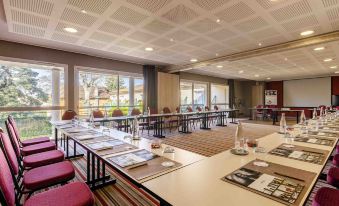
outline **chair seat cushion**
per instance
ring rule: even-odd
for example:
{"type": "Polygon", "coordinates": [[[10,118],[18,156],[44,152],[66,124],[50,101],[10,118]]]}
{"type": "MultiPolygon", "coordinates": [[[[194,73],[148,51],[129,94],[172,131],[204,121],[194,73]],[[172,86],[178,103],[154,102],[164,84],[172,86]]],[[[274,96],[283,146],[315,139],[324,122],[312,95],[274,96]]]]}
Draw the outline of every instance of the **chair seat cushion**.
{"type": "Polygon", "coordinates": [[[337,155],[334,155],[332,162],[333,165],[339,167],[339,154],[335,154],[337,155]]]}
{"type": "Polygon", "coordinates": [[[23,166],[26,168],[34,168],[55,163],[60,162],[64,160],[64,153],[58,150],[51,150],[53,151],[49,151],[35,154],[24,157],[23,162],[23,166]]]}
{"type": "Polygon", "coordinates": [[[339,153],[339,145],[337,145],[336,148],[336,153],[339,153]]]}
{"type": "Polygon", "coordinates": [[[91,206],[94,204],[94,200],[93,195],[90,190],[88,186],[84,183],[80,182],[74,182],[63,186],[43,192],[33,196],[27,200],[24,204],[24,206],[34,206],[38,205],[59,206],[63,205],[72,206],[91,206]]]}
{"type": "Polygon", "coordinates": [[[21,141],[23,147],[27,146],[41,143],[48,142],[50,141],[49,137],[37,137],[39,138],[35,138],[27,140],[21,141]]]}
{"type": "Polygon", "coordinates": [[[55,143],[51,142],[46,142],[44,143],[36,144],[28,146],[22,148],[21,152],[23,156],[26,156],[34,154],[48,151],[57,149],[55,143]]]}
{"type": "Polygon", "coordinates": [[[327,182],[331,185],[337,187],[339,187],[339,168],[333,167],[329,169],[327,176],[327,182]]]}
{"type": "Polygon", "coordinates": [[[313,206],[338,206],[339,204],[339,190],[333,189],[334,188],[321,187],[317,192],[313,200],[312,205],[313,206]]]}
{"type": "Polygon", "coordinates": [[[44,188],[55,184],[66,182],[74,178],[75,174],[75,171],[73,166],[71,162],[67,161],[57,163],[53,164],[32,169],[24,173],[23,183],[25,188],[29,190],[36,190],[40,188],[44,188]]]}

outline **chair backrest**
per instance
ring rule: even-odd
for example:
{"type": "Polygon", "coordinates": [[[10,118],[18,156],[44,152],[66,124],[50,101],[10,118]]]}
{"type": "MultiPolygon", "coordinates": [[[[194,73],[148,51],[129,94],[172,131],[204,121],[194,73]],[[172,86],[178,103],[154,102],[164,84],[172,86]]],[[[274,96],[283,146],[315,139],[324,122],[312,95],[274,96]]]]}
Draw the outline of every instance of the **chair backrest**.
{"type": "Polygon", "coordinates": [[[17,138],[17,140],[21,145],[20,135],[16,122],[12,116],[10,114],[8,117],[8,121],[12,126],[15,134],[15,138],[17,138]]]}
{"type": "Polygon", "coordinates": [[[62,116],[62,120],[71,120],[78,114],[74,111],[72,110],[68,110],[64,112],[62,116]]]}
{"type": "MultiPolygon", "coordinates": [[[[15,142],[15,138],[11,137],[11,133],[10,136],[8,136],[4,133],[2,133],[0,138],[3,145],[3,149],[5,150],[10,166],[12,169],[15,175],[16,175],[19,173],[19,169],[20,151],[18,154],[15,148],[14,150],[13,142],[15,142]]],[[[11,127],[11,126],[6,120],[6,127],[11,127]]]]}
{"type": "Polygon", "coordinates": [[[180,108],[178,107],[176,107],[176,112],[179,113],[180,113],[180,108]]]}
{"type": "Polygon", "coordinates": [[[163,109],[163,113],[166,114],[171,113],[171,111],[168,107],[164,107],[163,109]]]}
{"type": "Polygon", "coordinates": [[[131,112],[131,116],[136,116],[141,114],[141,111],[137,108],[133,108],[131,112]]]}
{"type": "MultiPolygon", "coordinates": [[[[15,184],[13,180],[13,177],[6,159],[6,157],[3,150],[1,148],[0,151],[0,188],[5,200],[5,203],[9,206],[14,206],[16,205],[15,190],[15,184]]],[[[0,138],[3,139],[2,136],[3,138],[4,133],[2,132],[0,132],[0,138]]]]}
{"type": "Polygon", "coordinates": [[[193,112],[193,110],[189,105],[186,110],[189,112],[193,112]]]}
{"type": "Polygon", "coordinates": [[[7,131],[8,134],[13,147],[15,152],[18,158],[20,155],[20,144],[17,137],[16,136],[14,128],[9,122],[10,121],[5,121],[5,123],[7,131]]]}
{"type": "Polygon", "coordinates": [[[119,109],[115,109],[114,111],[113,109],[112,116],[113,117],[117,117],[124,116],[122,111],[119,109]]]}
{"type": "Polygon", "coordinates": [[[94,118],[103,118],[104,116],[103,112],[100,110],[93,110],[92,113],[94,118]]]}
{"type": "Polygon", "coordinates": [[[322,108],[324,111],[326,108],[326,106],[325,105],[321,105],[317,107],[320,109],[322,108]]]}
{"type": "Polygon", "coordinates": [[[210,110],[208,106],[205,106],[205,110],[207,111],[211,111],[210,110]]]}
{"type": "Polygon", "coordinates": [[[199,105],[197,108],[196,106],[196,110],[200,112],[202,111],[202,109],[199,105]]]}
{"type": "Polygon", "coordinates": [[[214,110],[218,111],[219,109],[217,105],[215,105],[214,108],[214,110]]]}

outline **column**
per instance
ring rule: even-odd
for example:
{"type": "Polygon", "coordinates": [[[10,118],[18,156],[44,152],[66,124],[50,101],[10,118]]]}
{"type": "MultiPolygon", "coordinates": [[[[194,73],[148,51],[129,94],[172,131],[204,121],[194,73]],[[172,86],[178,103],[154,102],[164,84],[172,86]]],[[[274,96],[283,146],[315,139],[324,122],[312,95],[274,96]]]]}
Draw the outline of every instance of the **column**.
{"type": "MultiPolygon", "coordinates": [[[[55,68],[53,69],[52,70],[52,106],[60,106],[60,70],[55,68]]],[[[60,120],[60,111],[58,110],[53,110],[51,113],[51,120],[54,121],[60,120]]]]}

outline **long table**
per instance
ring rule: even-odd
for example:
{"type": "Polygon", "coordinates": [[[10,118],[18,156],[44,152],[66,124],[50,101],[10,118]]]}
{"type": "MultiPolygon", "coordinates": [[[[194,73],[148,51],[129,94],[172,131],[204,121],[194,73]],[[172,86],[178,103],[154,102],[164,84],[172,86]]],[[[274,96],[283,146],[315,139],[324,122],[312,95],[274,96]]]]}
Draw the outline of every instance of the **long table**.
{"type": "MultiPolygon", "coordinates": [[[[251,148],[248,156],[241,156],[233,155],[230,150],[218,154],[208,158],[191,152],[176,148],[174,154],[165,154],[162,149],[151,149],[150,145],[152,141],[142,138],[136,141],[124,137],[129,134],[124,132],[111,129],[108,135],[132,145],[139,149],[145,149],[173,161],[180,163],[180,166],[160,173],[150,175],[141,179],[137,179],[132,175],[126,171],[108,161],[107,158],[119,154],[101,155],[87,147],[83,141],[79,141],[71,134],[66,132],[57,125],[55,126],[57,142],[58,132],[65,134],[66,158],[77,157],[76,151],[70,155],[68,151],[69,141],[73,140],[74,144],[83,147],[87,153],[87,183],[94,189],[105,185],[114,183],[114,179],[105,174],[103,170],[107,166],[115,170],[138,187],[146,191],[160,201],[160,205],[176,205],[180,206],[191,205],[199,206],[212,205],[229,205],[280,206],[284,204],[229,183],[222,181],[221,178],[254,160],[257,159],[314,173],[315,175],[308,186],[298,205],[302,205],[306,200],[331,153],[334,149],[338,140],[337,136],[331,137],[335,143],[331,146],[327,146],[294,141],[289,138],[285,138],[283,134],[274,133],[266,136],[259,139],[259,146],[264,147],[266,151],[263,153],[254,152],[251,148]],[[315,164],[269,154],[268,152],[282,144],[291,144],[297,146],[326,151],[325,161],[321,164],[315,164]],[[94,165],[101,165],[99,168],[94,165]]],[[[296,135],[300,129],[296,128],[291,135],[296,135]]],[[[162,144],[163,148],[167,146],[162,144]]]]}
{"type": "MultiPolygon", "coordinates": [[[[240,206],[244,205],[261,206],[280,206],[285,204],[283,204],[232,184],[226,183],[220,179],[230,173],[245,165],[251,161],[258,159],[291,167],[316,173],[318,177],[323,169],[325,163],[321,165],[314,164],[272,155],[267,152],[280,145],[288,141],[282,134],[274,133],[259,139],[259,145],[266,149],[266,153],[255,153],[251,150],[249,155],[245,156],[241,156],[233,155],[230,150],[223,152],[199,162],[157,178],[143,183],[144,186],[157,195],[162,197],[164,200],[172,205],[181,206],[192,205],[196,206],[217,205],[225,205],[240,206]]],[[[327,160],[335,146],[324,146],[298,142],[287,142],[290,144],[304,146],[328,151],[327,160]]],[[[302,198],[300,205],[304,203],[312,189],[317,179],[315,177],[302,198]]],[[[337,137],[334,141],[337,142],[337,137]]]]}
{"type": "MultiPolygon", "coordinates": [[[[100,188],[106,185],[115,183],[115,179],[106,173],[105,169],[107,166],[113,169],[120,174],[125,177],[135,185],[145,190],[148,189],[143,187],[142,183],[181,168],[202,160],[207,157],[178,148],[170,146],[176,151],[173,153],[164,153],[163,149],[170,145],[162,144],[160,149],[152,149],[151,146],[152,141],[141,137],[140,140],[133,140],[130,134],[120,131],[114,129],[110,129],[109,132],[103,132],[104,127],[97,128],[97,129],[89,127],[87,123],[81,123],[83,127],[90,129],[90,131],[101,132],[105,136],[117,139],[135,147],[136,148],[126,151],[124,151],[111,154],[100,154],[100,152],[93,150],[87,146],[87,143],[94,140],[87,140],[83,141],[76,138],[76,133],[66,132],[70,128],[63,129],[63,124],[71,124],[71,121],[59,121],[57,122],[51,122],[55,129],[55,138],[57,146],[61,146],[65,152],[67,159],[83,156],[85,154],[78,154],[77,148],[80,146],[84,149],[87,157],[86,182],[92,189],[100,188]],[[130,152],[142,150],[143,149],[149,151],[161,157],[181,164],[180,166],[172,168],[153,174],[146,176],[143,178],[136,178],[127,171],[108,160],[111,156],[119,155],[130,152]],[[73,145],[72,154],[71,153],[69,147],[72,141],[73,145]],[[62,135],[64,138],[60,140],[59,135],[62,135]],[[61,140],[62,146],[60,143],[61,140]]],[[[152,194],[163,204],[165,204],[161,197],[156,196],[156,194],[152,194]]],[[[79,127],[75,125],[74,127],[79,127]]]]}
{"type": "MultiPolygon", "coordinates": [[[[155,114],[148,115],[128,116],[114,117],[98,118],[94,118],[94,122],[99,122],[103,123],[108,122],[117,122],[121,123],[118,127],[123,126],[125,131],[128,132],[129,125],[129,121],[130,121],[136,118],[139,120],[146,120],[146,122],[153,122],[154,132],[153,136],[159,138],[165,138],[164,131],[164,118],[178,118],[179,125],[181,128],[178,132],[187,133],[191,133],[190,126],[191,117],[195,116],[196,117],[202,120],[201,129],[209,129],[209,123],[211,115],[216,115],[218,121],[217,126],[227,126],[227,117],[231,117],[231,123],[235,123],[236,112],[240,110],[236,109],[225,109],[223,110],[204,111],[198,112],[171,113],[155,114]]],[[[87,118],[84,120],[89,121],[87,118]]]]}

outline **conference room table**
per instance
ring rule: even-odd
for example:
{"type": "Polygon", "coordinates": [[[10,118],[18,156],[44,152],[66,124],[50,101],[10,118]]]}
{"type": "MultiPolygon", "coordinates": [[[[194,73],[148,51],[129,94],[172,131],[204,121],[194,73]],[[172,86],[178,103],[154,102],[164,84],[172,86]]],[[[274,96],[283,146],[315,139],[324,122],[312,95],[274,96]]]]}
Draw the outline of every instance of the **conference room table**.
{"type": "Polygon", "coordinates": [[[274,108],[276,109],[272,109],[272,117],[273,123],[272,123],[274,126],[277,121],[278,123],[279,114],[283,113],[287,114],[285,113],[296,113],[296,123],[299,123],[299,119],[300,115],[303,110],[297,109],[278,109],[274,108]]]}
{"type": "MultiPolygon", "coordinates": [[[[291,138],[285,138],[283,134],[274,133],[259,139],[259,146],[265,149],[265,153],[254,152],[254,148],[249,150],[249,155],[245,156],[240,156],[232,154],[230,149],[226,151],[205,159],[196,163],[143,183],[143,185],[158,196],[160,196],[171,205],[180,206],[195,205],[193,206],[221,205],[244,206],[242,205],[261,206],[278,206],[287,205],[280,202],[261,195],[233,184],[220,180],[225,176],[240,168],[254,160],[267,162],[269,165],[277,164],[294,168],[301,169],[291,172],[290,176],[279,176],[282,177],[289,177],[286,179],[294,180],[293,176],[303,179],[302,171],[310,172],[314,175],[300,197],[299,203],[290,205],[303,205],[311,192],[323,168],[335,147],[338,138],[332,137],[335,143],[331,146],[326,146],[314,144],[293,141],[291,138]],[[282,144],[286,144],[295,146],[299,146],[326,151],[325,161],[321,164],[316,164],[269,154],[268,152],[282,144]]],[[[295,136],[297,131],[292,132],[295,136]]],[[[288,170],[282,172],[287,172],[288,170]]]]}
{"type": "MultiPolygon", "coordinates": [[[[79,153],[79,146],[85,151],[87,160],[86,167],[86,181],[92,190],[111,184],[115,184],[115,179],[110,176],[106,171],[107,166],[126,178],[135,185],[147,191],[147,188],[143,187],[142,183],[149,180],[189,165],[202,160],[207,157],[191,152],[164,144],[161,144],[161,147],[156,149],[152,149],[151,145],[154,141],[145,138],[133,139],[131,134],[113,129],[106,130],[109,129],[102,126],[94,128],[83,122],[75,124],[74,122],[70,121],[51,121],[51,123],[55,129],[55,140],[58,147],[63,149],[65,153],[66,159],[84,156],[84,153],[79,153]],[[137,173],[135,174],[135,168],[125,169],[109,161],[109,158],[118,155],[125,154],[131,152],[136,152],[142,150],[146,150],[161,157],[161,161],[172,161],[176,163],[176,166],[163,169],[158,172],[154,171],[144,174],[141,176],[137,173]],[[105,150],[98,151],[89,147],[90,144],[104,142],[112,139],[122,141],[131,148],[130,149],[113,152],[110,153],[105,150]],[[94,135],[94,132],[102,135],[94,139],[84,140],[78,139],[79,133],[82,135],[94,135]],[[163,150],[167,148],[174,149],[174,152],[167,153],[163,150]],[[70,132],[70,130],[79,128],[79,132],[70,132]],[[64,138],[60,140],[59,135],[62,135],[64,138]],[[69,148],[73,142],[73,148],[69,148]]],[[[156,167],[155,162],[148,166],[152,169],[152,168],[156,167]]],[[[154,194],[154,195],[162,203],[162,199],[154,194]]]]}
{"type": "MultiPolygon", "coordinates": [[[[191,133],[190,123],[194,118],[201,120],[200,128],[206,130],[210,129],[209,124],[211,120],[212,115],[217,118],[217,126],[227,126],[227,118],[231,116],[231,123],[235,123],[236,112],[238,112],[238,109],[226,109],[222,110],[217,110],[207,111],[193,112],[171,113],[166,113],[146,115],[126,116],[114,117],[94,118],[93,121],[96,122],[100,122],[103,126],[105,122],[118,122],[118,129],[124,128],[124,131],[129,132],[130,121],[136,118],[140,121],[149,124],[146,126],[151,126],[151,121],[154,131],[153,136],[159,138],[165,138],[164,131],[164,127],[165,119],[176,118],[180,128],[179,131],[181,133],[191,133]]],[[[88,117],[83,119],[86,121],[89,121],[88,117]]]]}
{"type": "Polygon", "coordinates": [[[272,110],[274,108],[263,107],[265,108],[261,108],[251,107],[253,108],[248,108],[249,111],[250,109],[250,115],[249,120],[255,120],[256,118],[255,119],[255,114],[257,111],[261,111],[263,112],[263,116],[265,116],[265,112],[266,114],[267,112],[272,110]]]}

